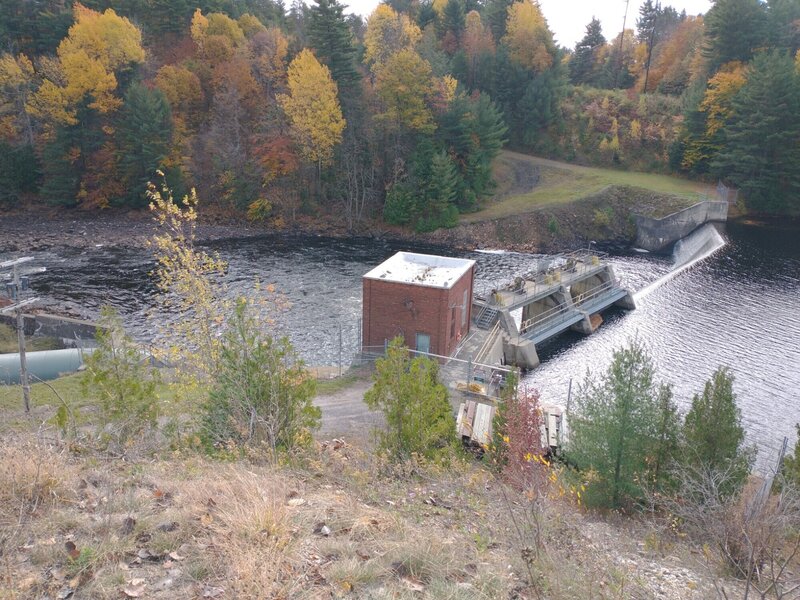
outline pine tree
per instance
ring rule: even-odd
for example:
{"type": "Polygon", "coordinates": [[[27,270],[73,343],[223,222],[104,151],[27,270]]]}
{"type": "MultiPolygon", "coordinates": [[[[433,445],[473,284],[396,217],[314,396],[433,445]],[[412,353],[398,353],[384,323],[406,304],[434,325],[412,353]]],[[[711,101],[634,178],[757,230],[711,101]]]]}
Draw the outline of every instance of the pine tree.
{"type": "Polygon", "coordinates": [[[492,174],[492,162],[504,144],[507,128],[497,107],[487,94],[479,94],[476,98],[460,95],[454,99],[448,111],[441,119],[441,138],[458,165],[463,184],[458,197],[459,208],[463,210],[475,210],[476,202],[490,191],[493,185],[492,174]]]}
{"type": "Polygon", "coordinates": [[[445,8],[441,26],[443,31],[451,34],[457,43],[460,43],[465,27],[465,13],[463,0],[449,0],[445,8]]]}
{"type": "Polygon", "coordinates": [[[432,154],[428,176],[423,183],[423,193],[424,199],[420,217],[416,225],[416,230],[421,232],[434,230],[440,227],[454,227],[457,223],[458,211],[454,204],[459,182],[459,176],[455,166],[449,156],[443,151],[432,154]]]}
{"type": "Polygon", "coordinates": [[[800,79],[791,56],[779,51],[760,54],[755,58],[749,70],[746,82],[734,98],[732,115],[725,129],[725,144],[712,164],[715,173],[741,187],[746,203],[753,209],[774,212],[796,212],[800,207],[800,101],[800,79]]]}
{"type": "Polygon", "coordinates": [[[729,472],[731,485],[726,491],[730,492],[743,483],[749,472],[754,455],[751,449],[744,446],[745,433],[741,421],[741,413],[736,404],[736,396],[733,390],[734,379],[727,368],[721,367],[716,370],[712,377],[705,385],[702,395],[695,395],[690,409],[685,418],[683,429],[684,453],[688,460],[698,463],[710,471],[729,472]]]}
{"type": "Polygon", "coordinates": [[[597,57],[598,50],[605,46],[606,41],[602,33],[602,27],[599,19],[594,17],[586,27],[586,33],[582,40],[577,43],[572,57],[569,63],[569,73],[570,81],[576,85],[592,83],[597,57]]]}
{"type": "Polygon", "coordinates": [[[148,33],[160,35],[170,33],[181,33],[185,31],[188,25],[195,7],[187,0],[147,0],[148,8],[142,16],[146,18],[148,33]]]}
{"type": "Polygon", "coordinates": [[[380,446],[392,460],[404,460],[415,454],[433,459],[452,453],[456,441],[455,423],[447,395],[447,388],[439,382],[437,362],[421,355],[412,359],[400,336],[390,342],[385,356],[376,362],[373,387],[364,395],[364,402],[372,410],[380,410],[385,416],[386,430],[379,433],[380,446]]]}
{"type": "Polygon", "coordinates": [[[308,33],[310,45],[314,48],[316,57],[329,68],[332,76],[342,94],[352,94],[358,86],[360,76],[355,67],[355,57],[356,51],[352,41],[352,35],[343,14],[344,6],[335,0],[315,0],[309,11],[308,33]]]}
{"type": "Polygon", "coordinates": [[[484,5],[483,12],[483,16],[485,21],[491,29],[494,40],[500,40],[506,33],[506,26],[508,14],[508,10],[514,2],[514,0],[487,0],[484,5]]]}
{"type": "Polygon", "coordinates": [[[637,40],[641,43],[648,43],[657,20],[658,16],[658,9],[652,0],[647,0],[639,7],[639,16],[636,20],[637,40]]]}
{"type": "Polygon", "coordinates": [[[763,46],[766,38],[766,16],[764,5],[758,0],[715,0],[714,5],[705,16],[706,44],[703,51],[709,60],[709,66],[712,72],[727,62],[738,61],[746,62],[750,60],[755,50],[763,46]]]}
{"type": "Polygon", "coordinates": [[[800,49],[800,11],[800,0],[767,0],[767,29],[770,48],[787,51],[793,55],[800,49]]]}
{"type": "Polygon", "coordinates": [[[568,456],[582,471],[591,472],[590,495],[599,504],[618,508],[624,501],[640,499],[644,485],[652,478],[656,456],[660,465],[670,461],[666,430],[674,413],[669,396],[654,383],[654,368],[651,359],[640,342],[634,341],[627,347],[615,351],[609,370],[598,380],[587,377],[578,394],[576,414],[570,416],[571,429],[568,456]]]}
{"type": "Polygon", "coordinates": [[[44,147],[42,155],[42,169],[44,181],[41,191],[41,195],[46,202],[59,206],[72,207],[77,204],[81,170],[79,161],[81,156],[79,138],[76,126],[65,126],[57,129],[54,139],[44,147]]]}
{"type": "Polygon", "coordinates": [[[131,86],[125,96],[116,132],[121,175],[126,185],[127,193],[124,201],[131,206],[143,206],[147,200],[145,194],[148,182],[154,179],[156,170],[160,169],[169,152],[172,136],[172,118],[169,104],[164,95],[159,89],[150,89],[138,83],[131,86]]]}

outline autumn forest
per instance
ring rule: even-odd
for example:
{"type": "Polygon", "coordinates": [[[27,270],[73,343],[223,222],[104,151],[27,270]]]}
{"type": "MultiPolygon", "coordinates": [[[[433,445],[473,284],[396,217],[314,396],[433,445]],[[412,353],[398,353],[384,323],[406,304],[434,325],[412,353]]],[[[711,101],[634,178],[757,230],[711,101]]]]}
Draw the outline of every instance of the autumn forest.
{"type": "Polygon", "coordinates": [[[494,187],[492,162],[503,147],[580,164],[676,174],[739,187],[749,211],[800,214],[800,0],[716,0],[706,16],[689,15],[647,0],[629,29],[606,40],[596,19],[587,24],[585,37],[573,48],[558,47],[536,0],[388,0],[365,19],[348,14],[337,0],[296,1],[288,8],[278,0],[46,0],[0,0],[0,208],[33,203],[94,211],[110,207],[140,208],[147,204],[147,183],[163,177],[178,197],[195,187],[204,204],[219,213],[240,214],[280,229],[302,215],[334,215],[352,229],[369,220],[424,231],[456,225],[460,214],[479,209],[494,187]]]}

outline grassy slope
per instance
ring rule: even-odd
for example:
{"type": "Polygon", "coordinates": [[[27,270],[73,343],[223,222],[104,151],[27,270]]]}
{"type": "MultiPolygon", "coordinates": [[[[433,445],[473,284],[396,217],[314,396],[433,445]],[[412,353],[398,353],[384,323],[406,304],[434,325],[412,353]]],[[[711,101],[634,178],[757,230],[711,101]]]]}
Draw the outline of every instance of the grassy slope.
{"type": "MultiPolygon", "coordinates": [[[[18,352],[18,340],[16,331],[11,327],[4,324],[0,324],[0,353],[14,353],[18,352]]],[[[35,351],[59,349],[63,347],[58,340],[50,338],[36,338],[26,337],[26,347],[28,351],[35,351]]]]}
{"type": "Polygon", "coordinates": [[[472,223],[496,219],[534,211],[544,207],[550,207],[575,201],[598,192],[609,186],[632,186],[663,194],[678,196],[690,204],[699,200],[710,189],[704,184],[666,175],[579,166],[507,151],[503,151],[497,161],[495,176],[498,182],[498,188],[494,199],[490,200],[480,212],[463,215],[462,223],[472,223]],[[531,189],[520,176],[529,167],[539,167],[542,179],[535,188],[531,189]]]}

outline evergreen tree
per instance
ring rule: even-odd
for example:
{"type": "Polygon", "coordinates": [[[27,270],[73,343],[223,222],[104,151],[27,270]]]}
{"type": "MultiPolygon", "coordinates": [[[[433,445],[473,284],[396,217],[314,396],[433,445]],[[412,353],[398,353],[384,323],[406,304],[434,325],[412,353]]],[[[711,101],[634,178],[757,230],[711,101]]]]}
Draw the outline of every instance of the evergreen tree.
{"type": "Polygon", "coordinates": [[[156,388],[159,381],[159,372],[145,360],[137,344],[125,333],[121,318],[112,308],[107,306],[102,308],[97,335],[98,348],[85,358],[85,370],[81,376],[81,386],[84,397],[93,397],[99,410],[101,436],[105,437],[107,442],[116,444],[119,450],[124,451],[129,442],[135,437],[140,437],[157,423],[159,400],[156,388]]]}
{"type": "Polygon", "coordinates": [[[142,16],[147,24],[148,33],[159,35],[171,33],[181,33],[185,31],[188,25],[195,7],[187,0],[148,0],[147,5],[147,9],[142,16]]]}
{"type": "Polygon", "coordinates": [[[755,50],[763,46],[766,39],[766,16],[764,5],[758,0],[715,0],[713,7],[709,10],[704,19],[706,36],[706,44],[703,52],[709,59],[709,66],[713,74],[722,64],[732,61],[746,62],[750,60],[755,50]]]}
{"type": "Polygon", "coordinates": [[[0,204],[13,205],[17,203],[21,194],[35,192],[38,187],[41,175],[40,166],[32,146],[24,145],[15,147],[0,141],[0,204]]]}
{"type": "Polygon", "coordinates": [[[468,97],[462,94],[453,100],[449,109],[440,119],[440,136],[459,168],[463,186],[458,195],[458,205],[461,210],[474,210],[478,200],[487,194],[493,186],[492,173],[492,162],[505,142],[505,135],[508,130],[497,107],[486,94],[480,94],[476,97],[468,97]]]}
{"type": "Polygon", "coordinates": [[[416,21],[419,27],[424,30],[426,26],[432,23],[436,20],[436,11],[434,10],[432,2],[421,2],[416,18],[416,21]]]}
{"type": "Polygon", "coordinates": [[[352,36],[343,13],[345,7],[336,0],[315,0],[309,11],[308,34],[310,44],[314,48],[316,58],[330,69],[333,80],[337,83],[339,91],[342,96],[351,95],[358,87],[360,76],[355,67],[355,57],[356,51],[352,41],[352,36]]]}
{"type": "Polygon", "coordinates": [[[203,437],[208,446],[215,448],[226,448],[233,443],[236,447],[265,445],[272,453],[290,450],[304,440],[310,440],[308,433],[320,425],[321,410],[312,403],[315,392],[315,381],[296,354],[287,338],[276,340],[260,331],[258,321],[248,313],[247,300],[239,299],[233,313],[228,318],[226,332],[221,341],[218,370],[204,407],[203,422],[203,437]]]}
{"type": "MultiPolygon", "coordinates": [[[[702,395],[695,395],[690,409],[685,418],[683,429],[684,452],[689,460],[699,463],[706,469],[712,471],[729,472],[733,475],[730,479],[733,486],[741,485],[748,475],[754,456],[752,449],[743,446],[745,433],[741,423],[741,413],[736,404],[736,398],[733,388],[734,379],[727,368],[721,367],[716,370],[712,377],[705,385],[702,395]]],[[[735,490],[728,489],[727,493],[735,490]]]]}
{"type": "Polygon", "coordinates": [[[455,166],[450,158],[444,151],[433,153],[430,162],[430,167],[427,171],[422,190],[423,198],[420,215],[415,228],[418,232],[432,231],[441,227],[454,227],[458,220],[458,210],[454,204],[459,184],[459,176],[455,166]]]}
{"type": "Polygon", "coordinates": [[[387,430],[379,432],[380,447],[394,460],[404,460],[415,454],[433,459],[451,454],[456,443],[455,422],[447,395],[447,389],[438,379],[438,364],[429,358],[422,356],[411,359],[408,349],[404,346],[402,336],[390,341],[385,357],[376,362],[373,387],[365,394],[364,402],[372,410],[380,410],[385,416],[387,430]]]}
{"type": "Polygon", "coordinates": [[[781,474],[784,480],[795,486],[800,487],[800,424],[796,424],[795,426],[798,437],[793,452],[785,457],[781,466],[781,474]]]}
{"type": "Polygon", "coordinates": [[[569,73],[570,81],[576,85],[593,83],[593,76],[597,59],[597,51],[606,45],[606,41],[602,33],[602,27],[599,19],[594,17],[586,27],[586,33],[582,40],[577,43],[572,57],[569,63],[569,73]]]}
{"type": "Polygon", "coordinates": [[[499,41],[506,33],[506,26],[508,15],[508,10],[515,0],[487,0],[484,4],[482,15],[483,21],[487,23],[491,30],[495,41],[499,41]]]}
{"type": "Polygon", "coordinates": [[[770,48],[783,50],[795,55],[800,48],[800,0],[767,0],[767,29],[770,48]]]}
{"type": "Polygon", "coordinates": [[[674,412],[669,395],[655,385],[653,363],[640,342],[634,341],[627,347],[615,351],[609,369],[598,381],[588,376],[577,395],[577,413],[569,416],[571,430],[567,456],[583,471],[590,472],[589,497],[599,504],[618,508],[624,501],[640,499],[644,485],[654,479],[654,464],[665,464],[671,460],[667,431],[674,426],[674,412]]]}
{"type": "Polygon", "coordinates": [[[652,0],[647,0],[639,7],[639,16],[636,21],[637,34],[637,38],[640,43],[649,44],[654,31],[656,29],[659,15],[659,10],[652,0]]]}
{"type": "Polygon", "coordinates": [[[81,171],[80,166],[80,148],[78,143],[77,126],[58,128],[54,138],[51,142],[45,145],[42,154],[42,168],[44,179],[41,194],[45,201],[58,206],[73,207],[77,205],[81,171]]]}
{"type": "Polygon", "coordinates": [[[163,93],[157,89],[150,89],[136,82],[127,91],[116,131],[121,175],[127,187],[126,203],[133,206],[143,206],[146,201],[145,193],[148,182],[154,179],[156,171],[161,168],[164,160],[169,153],[172,135],[172,120],[170,106],[163,93]]]}
{"type": "Polygon", "coordinates": [[[456,42],[460,43],[465,27],[465,13],[463,0],[449,0],[445,7],[441,25],[443,32],[451,34],[456,42]]]}
{"type": "Polygon", "coordinates": [[[725,142],[723,148],[712,164],[715,173],[740,187],[747,203],[754,210],[797,213],[800,208],[800,108],[800,79],[791,56],[779,51],[760,54],[755,58],[749,70],[746,82],[733,100],[733,114],[725,128],[725,142]]]}

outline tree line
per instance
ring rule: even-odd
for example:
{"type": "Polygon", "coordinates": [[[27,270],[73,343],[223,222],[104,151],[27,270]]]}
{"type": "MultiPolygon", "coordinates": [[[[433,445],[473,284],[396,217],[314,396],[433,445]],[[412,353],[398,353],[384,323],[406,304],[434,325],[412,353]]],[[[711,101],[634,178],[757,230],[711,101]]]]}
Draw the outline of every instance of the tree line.
{"type": "Polygon", "coordinates": [[[574,48],[559,47],[536,0],[392,0],[378,6],[366,19],[345,13],[339,0],[296,1],[288,8],[272,0],[36,2],[0,0],[0,203],[13,204],[30,193],[54,205],[92,209],[110,206],[142,207],[147,184],[160,169],[179,197],[194,186],[218,212],[240,211],[278,227],[306,215],[337,215],[352,229],[368,218],[425,231],[456,224],[459,214],[478,209],[494,188],[491,163],[503,145],[577,162],[681,173],[740,186],[751,210],[796,213],[800,177],[800,78],[796,56],[800,45],[800,0],[716,0],[706,16],[691,16],[647,0],[635,25],[607,41],[595,18],[574,48]]]}

